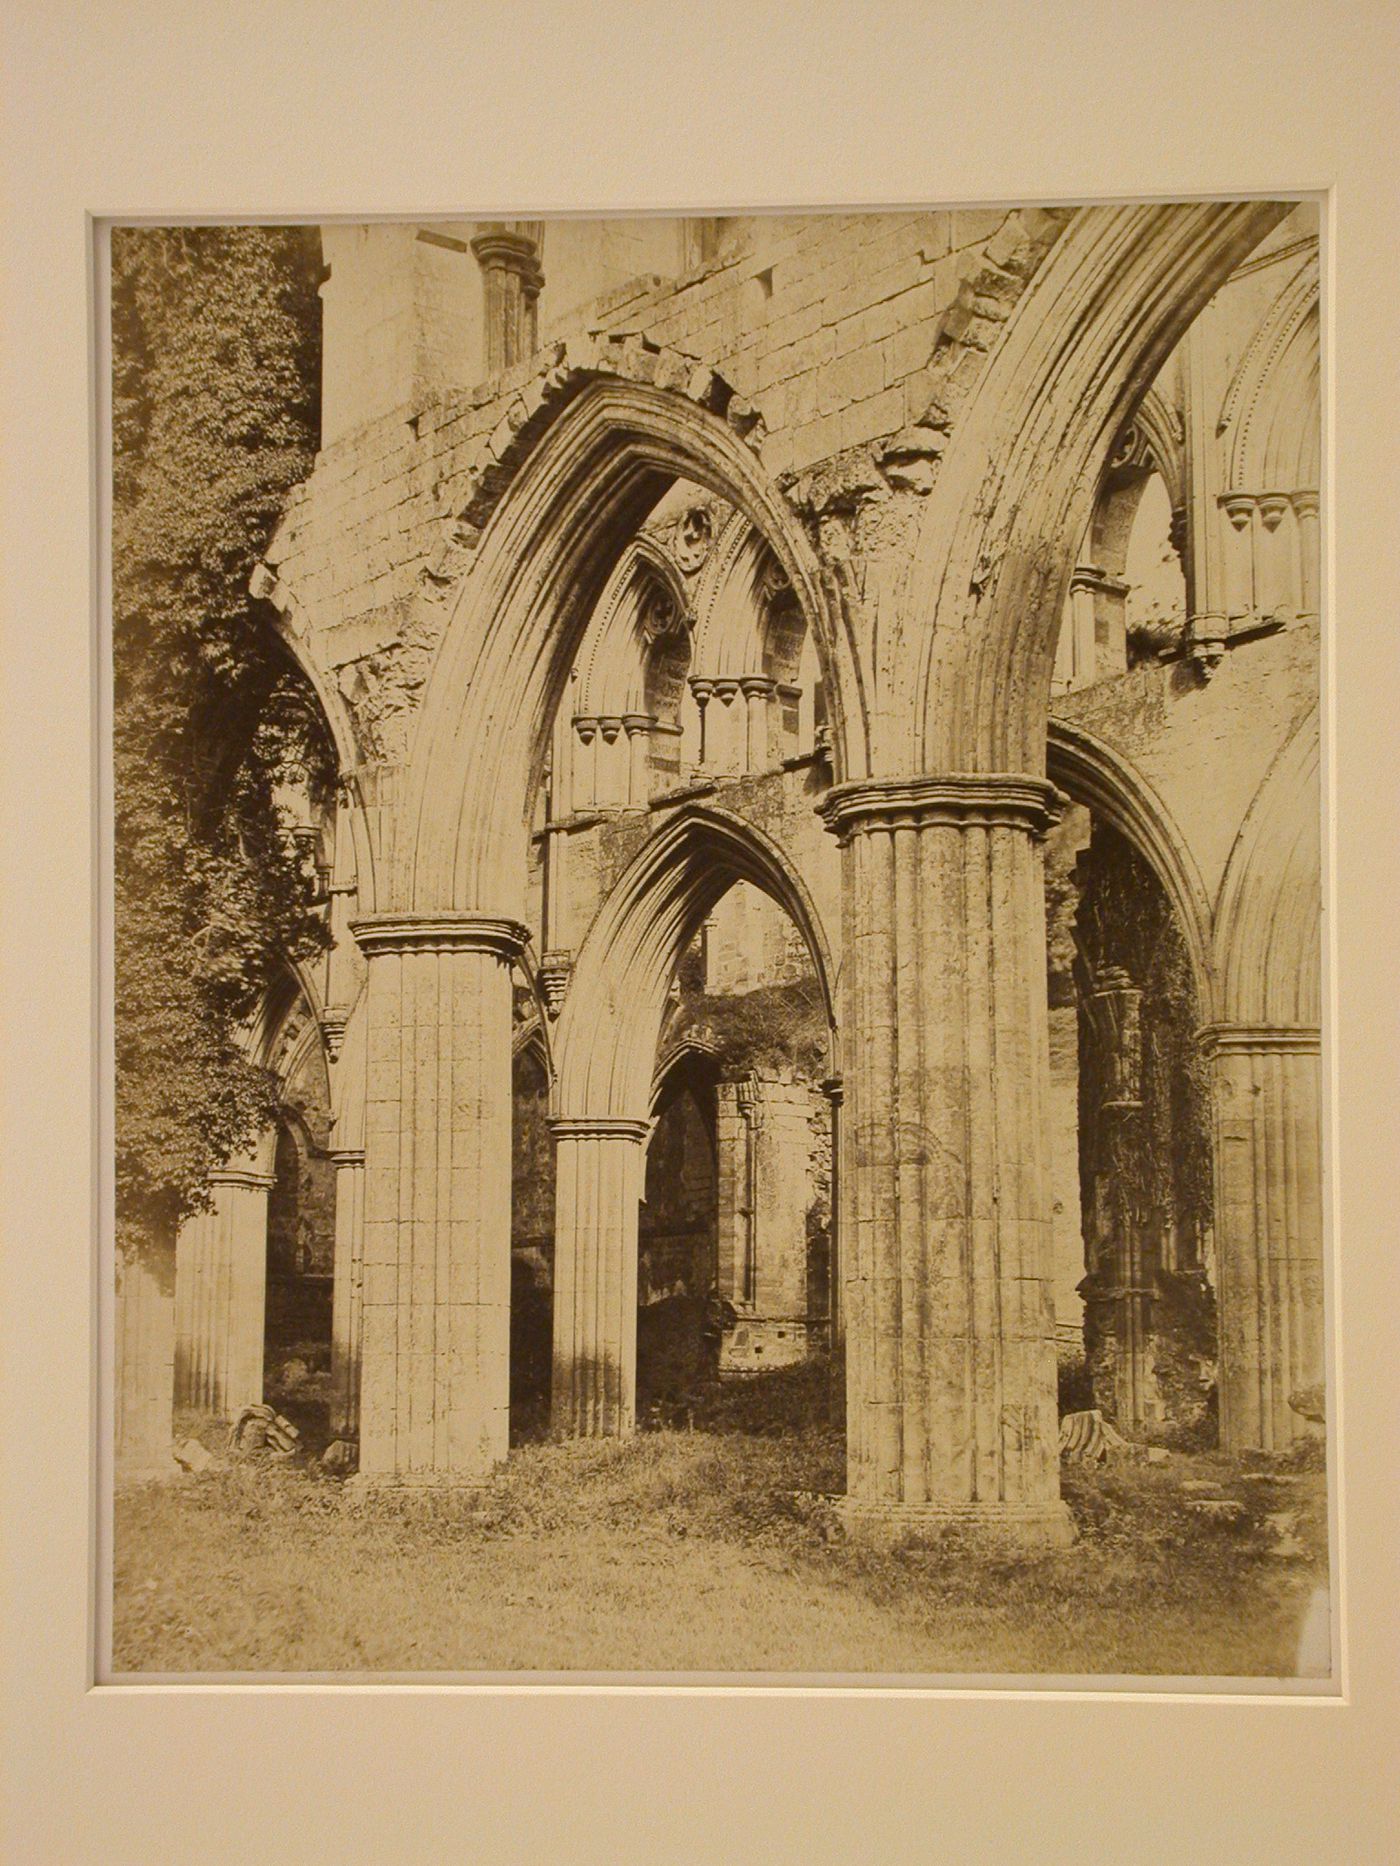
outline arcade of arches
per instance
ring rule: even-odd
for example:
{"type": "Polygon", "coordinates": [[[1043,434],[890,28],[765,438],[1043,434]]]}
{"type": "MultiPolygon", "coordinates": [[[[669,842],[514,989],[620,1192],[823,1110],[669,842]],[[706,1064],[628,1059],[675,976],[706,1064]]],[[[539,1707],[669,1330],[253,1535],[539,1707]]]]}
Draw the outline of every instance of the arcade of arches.
{"type": "Polygon", "coordinates": [[[226,1414],[266,1396],[324,1406],[326,1430],[355,1444],[362,1482],[477,1483],[523,1432],[620,1433],[681,1416],[702,1387],[812,1358],[843,1373],[852,1526],[954,1520],[1033,1540],[1062,1540],[1056,1382],[1065,1373],[1127,1433],[1277,1450],[1315,1426],[1324,1375],[1320,1164],[1319,425],[1317,225],[1310,204],[1257,202],[671,221],[325,228],[323,451],[287,510],[252,591],[318,693],[341,763],[336,805],[295,825],[316,844],[331,949],[274,993],[246,1040],[282,1083],[284,1117],[181,1233],[175,1267],[126,1266],[119,1308],[118,1445],[129,1471],[168,1457],[171,1403],[226,1414]]]}

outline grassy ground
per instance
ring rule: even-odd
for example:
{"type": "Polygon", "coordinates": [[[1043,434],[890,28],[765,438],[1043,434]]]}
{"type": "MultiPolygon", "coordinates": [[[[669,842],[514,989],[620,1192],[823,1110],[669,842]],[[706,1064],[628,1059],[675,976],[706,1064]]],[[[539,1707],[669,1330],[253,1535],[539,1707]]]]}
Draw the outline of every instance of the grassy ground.
{"type": "Polygon", "coordinates": [[[845,1542],[822,1495],[842,1486],[840,1434],[816,1428],[756,1436],[721,1416],[703,1430],[647,1432],[632,1441],[526,1445],[486,1491],[475,1495],[359,1491],[304,1466],[245,1460],[120,1494],[116,1507],[113,1665],[116,1672],[575,1672],[1032,1673],[1260,1677],[1296,1675],[1302,1622],[1326,1575],[1325,1480],[1319,1470],[1237,1466],[1213,1456],[1174,1454],[1166,1464],[1065,1470],[1065,1491],[1080,1532],[1072,1550],[1025,1559],[993,1558],[949,1540],[883,1552],[845,1542]],[[1235,1524],[1207,1520],[1188,1506],[1200,1482],[1213,1480],[1245,1506],[1235,1524]]]}

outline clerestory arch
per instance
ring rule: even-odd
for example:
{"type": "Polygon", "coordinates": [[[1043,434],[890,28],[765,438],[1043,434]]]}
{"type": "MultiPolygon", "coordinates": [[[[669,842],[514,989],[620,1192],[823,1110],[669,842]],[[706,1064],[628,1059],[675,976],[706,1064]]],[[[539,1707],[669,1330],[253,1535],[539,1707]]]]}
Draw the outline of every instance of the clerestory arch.
{"type": "Polygon", "coordinates": [[[703,485],[745,513],[770,545],[811,621],[827,674],[834,754],[843,770],[859,737],[859,722],[848,709],[851,657],[807,539],[755,456],[727,421],[675,390],[600,375],[580,389],[537,438],[484,526],[430,671],[406,781],[403,844],[394,884],[403,910],[522,912],[528,801],[536,794],[549,731],[586,628],[620,555],[669,484],[682,477],[703,485]]]}
{"type": "Polygon", "coordinates": [[[1080,209],[1024,292],[958,420],[916,546],[892,660],[895,690],[913,694],[905,741],[889,748],[898,765],[921,772],[1037,772],[1043,767],[1048,697],[1065,592],[1098,486],[1097,466],[1192,320],[1245,255],[1291,208],[1287,202],[1252,201],[1080,209]]]}
{"type": "Polygon", "coordinates": [[[1301,723],[1270,769],[1243,822],[1223,878],[1215,920],[1215,965],[1221,984],[1218,1015],[1221,1022],[1254,1026],[1318,1028],[1321,1020],[1321,814],[1319,718],[1316,708],[1301,723]]]}

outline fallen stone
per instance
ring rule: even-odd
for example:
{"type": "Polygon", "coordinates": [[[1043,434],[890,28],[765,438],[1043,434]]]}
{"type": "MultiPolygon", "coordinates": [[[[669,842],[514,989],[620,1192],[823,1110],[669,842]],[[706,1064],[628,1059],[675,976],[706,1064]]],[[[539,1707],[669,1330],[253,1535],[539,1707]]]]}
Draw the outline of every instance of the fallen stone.
{"type": "Polygon", "coordinates": [[[1165,1447],[1150,1445],[1145,1450],[1146,1462],[1151,1465],[1161,1465],[1169,1462],[1169,1452],[1165,1447]]]}
{"type": "Polygon", "coordinates": [[[357,1467],[358,1456],[357,1449],[351,1442],[343,1439],[337,1439],[327,1446],[320,1459],[321,1467],[330,1473],[348,1473],[357,1467]]]}
{"type": "Polygon", "coordinates": [[[1064,1414],[1060,1422],[1059,1446],[1062,1459],[1071,1463],[1100,1463],[1112,1456],[1127,1455],[1132,1449],[1129,1444],[1103,1416],[1099,1409],[1064,1414]]]}
{"type": "Polygon", "coordinates": [[[1187,1509],[1193,1513],[1204,1516],[1211,1520],[1230,1522],[1238,1520],[1244,1511],[1244,1504],[1236,1499],[1221,1497],[1199,1497],[1187,1501],[1187,1509]]]}
{"type": "Polygon", "coordinates": [[[173,1455],[176,1461],[183,1469],[195,1473],[200,1473],[210,1468],[213,1462],[213,1456],[200,1441],[194,1438],[189,1438],[173,1447],[173,1455]]]}

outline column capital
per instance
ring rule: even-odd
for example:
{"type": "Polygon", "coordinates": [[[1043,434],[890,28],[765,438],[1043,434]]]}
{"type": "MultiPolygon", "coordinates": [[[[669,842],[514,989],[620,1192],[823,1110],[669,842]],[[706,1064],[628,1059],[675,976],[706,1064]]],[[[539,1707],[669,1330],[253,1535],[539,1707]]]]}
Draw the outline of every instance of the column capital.
{"type": "Polygon", "coordinates": [[[1290,495],[1292,507],[1299,518],[1317,518],[1319,511],[1319,493],[1314,490],[1299,490],[1290,495]]]}
{"type": "Polygon", "coordinates": [[[1126,598],[1130,590],[1130,584],[1122,578],[1116,577],[1091,564],[1081,564],[1076,566],[1071,576],[1070,591],[1084,590],[1092,593],[1126,598]]]}
{"type": "Polygon", "coordinates": [[[642,1145],[649,1137],[652,1128],[650,1120],[611,1116],[550,1116],[547,1122],[556,1140],[607,1139],[623,1139],[642,1145]]]}
{"type": "Polygon", "coordinates": [[[364,1166],[365,1160],[365,1148],[343,1148],[331,1150],[329,1156],[332,1163],[338,1167],[364,1166]]]}
{"type": "Polygon", "coordinates": [[[776,680],[771,676],[750,674],[739,677],[739,687],[745,698],[765,697],[775,693],[777,686],[776,680]]]}
{"type": "Polygon", "coordinates": [[[1197,1037],[1208,1055],[1249,1053],[1302,1054],[1320,1055],[1321,1035],[1319,1027],[1233,1023],[1219,1022],[1201,1027],[1197,1037]]]}
{"type": "Polygon", "coordinates": [[[1218,494],[1218,503],[1235,529],[1241,530],[1248,524],[1256,503],[1255,495],[1234,491],[1218,494]]]}
{"type": "Polygon", "coordinates": [[[367,958],[390,952],[428,952],[467,951],[489,953],[505,961],[517,960],[530,938],[529,929],[515,920],[466,912],[448,912],[437,914],[383,914],[350,922],[350,930],[367,958]]]}
{"type": "Polygon", "coordinates": [[[649,734],[657,722],[653,715],[641,713],[630,713],[622,716],[622,725],[629,738],[642,734],[649,734]]]}
{"type": "Polygon", "coordinates": [[[1063,808],[1061,795],[1046,779],[1024,774],[957,774],[862,780],[837,785],[818,806],[829,830],[844,844],[854,833],[915,827],[1010,827],[1042,836],[1059,817],[1063,808]]]}
{"type": "Polygon", "coordinates": [[[492,227],[470,240],[471,251],[483,269],[495,268],[516,274],[526,290],[537,293],[544,283],[536,242],[527,236],[503,227],[492,227]]]}

